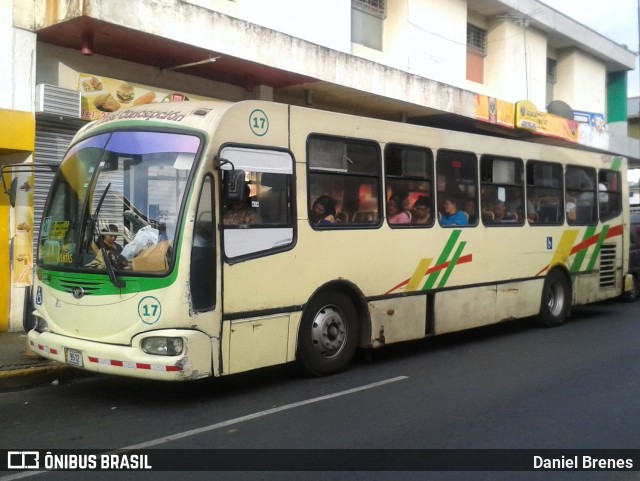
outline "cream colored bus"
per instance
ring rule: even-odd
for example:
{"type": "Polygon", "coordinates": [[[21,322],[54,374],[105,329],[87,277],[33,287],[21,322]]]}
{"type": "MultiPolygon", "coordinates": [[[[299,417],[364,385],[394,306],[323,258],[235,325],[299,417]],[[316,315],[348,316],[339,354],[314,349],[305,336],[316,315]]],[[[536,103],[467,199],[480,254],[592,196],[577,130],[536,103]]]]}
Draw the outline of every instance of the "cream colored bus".
{"type": "Polygon", "coordinates": [[[54,180],[42,221],[33,298],[35,326],[29,333],[30,349],[45,357],[95,372],[174,381],[224,375],[295,361],[316,376],[345,370],[358,348],[372,348],[534,315],[546,326],[560,325],[573,306],[620,296],[625,289],[628,242],[626,160],[616,156],[357,117],[266,102],[209,102],[155,103],[121,110],[83,128],[76,136],[54,180]]]}

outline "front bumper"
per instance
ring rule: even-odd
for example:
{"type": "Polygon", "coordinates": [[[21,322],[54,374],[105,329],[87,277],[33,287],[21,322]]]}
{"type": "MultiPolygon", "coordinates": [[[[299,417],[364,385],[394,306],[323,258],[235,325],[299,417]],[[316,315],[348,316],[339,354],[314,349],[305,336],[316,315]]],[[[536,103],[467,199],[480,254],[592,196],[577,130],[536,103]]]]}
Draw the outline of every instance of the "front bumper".
{"type": "Polygon", "coordinates": [[[130,346],[116,345],[78,339],[47,332],[38,332],[32,329],[28,334],[30,349],[39,355],[71,366],[99,373],[167,381],[184,381],[212,376],[212,345],[210,337],[200,331],[188,330],[170,329],[146,332],[133,338],[130,346]],[[145,354],[139,346],[143,338],[151,336],[183,337],[184,341],[184,350],[180,356],[165,356],[145,354]]]}

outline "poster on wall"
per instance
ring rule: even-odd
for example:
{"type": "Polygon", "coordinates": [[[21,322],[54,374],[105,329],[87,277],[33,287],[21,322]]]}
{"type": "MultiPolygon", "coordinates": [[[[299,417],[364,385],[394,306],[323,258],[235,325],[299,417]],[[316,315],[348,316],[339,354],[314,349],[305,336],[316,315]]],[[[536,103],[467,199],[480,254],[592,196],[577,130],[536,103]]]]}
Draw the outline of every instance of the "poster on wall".
{"type": "Polygon", "coordinates": [[[159,102],[212,99],[207,97],[173,91],[157,89],[153,87],[86,73],[78,73],[78,89],[81,94],[81,118],[88,120],[98,120],[106,115],[117,111],[123,108],[135,105],[141,105],[159,102]]]}
{"type": "Polygon", "coordinates": [[[493,97],[485,96],[487,95],[476,94],[476,119],[510,128],[514,128],[514,104],[493,97]]]}
{"type": "Polygon", "coordinates": [[[15,211],[14,233],[12,241],[12,260],[13,284],[18,287],[31,285],[33,264],[33,194],[34,178],[33,173],[26,172],[16,173],[17,181],[17,185],[15,211]]]}

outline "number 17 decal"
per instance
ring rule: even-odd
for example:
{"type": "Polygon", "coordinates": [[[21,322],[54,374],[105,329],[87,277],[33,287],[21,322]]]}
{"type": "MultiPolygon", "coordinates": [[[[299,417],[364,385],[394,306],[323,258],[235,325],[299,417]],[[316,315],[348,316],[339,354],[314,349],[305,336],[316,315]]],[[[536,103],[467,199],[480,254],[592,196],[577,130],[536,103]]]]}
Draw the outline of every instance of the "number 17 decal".
{"type": "Polygon", "coordinates": [[[152,296],[146,296],[139,301],[138,308],[138,314],[141,320],[146,324],[154,324],[160,319],[162,310],[160,302],[158,299],[152,296]]]}

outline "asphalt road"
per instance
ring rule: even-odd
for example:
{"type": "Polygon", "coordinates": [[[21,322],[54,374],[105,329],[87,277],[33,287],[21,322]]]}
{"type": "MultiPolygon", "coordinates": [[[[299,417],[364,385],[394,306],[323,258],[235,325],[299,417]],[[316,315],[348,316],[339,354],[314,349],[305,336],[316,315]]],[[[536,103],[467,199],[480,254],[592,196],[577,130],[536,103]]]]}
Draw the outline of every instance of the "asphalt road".
{"type": "MultiPolygon", "coordinates": [[[[317,449],[318,457],[331,466],[349,449],[613,449],[640,449],[640,302],[631,305],[612,302],[574,309],[572,318],[558,329],[537,329],[529,319],[388,348],[376,352],[372,359],[358,359],[345,374],[321,378],[306,378],[290,365],[226,378],[182,384],[151,383],[133,379],[93,376],[19,391],[0,393],[0,449],[196,449],[317,449]]],[[[214,479],[234,480],[365,479],[467,479],[640,480],[640,465],[635,471],[583,472],[392,472],[388,471],[318,472],[108,473],[28,473],[31,479],[214,479]]]]}

